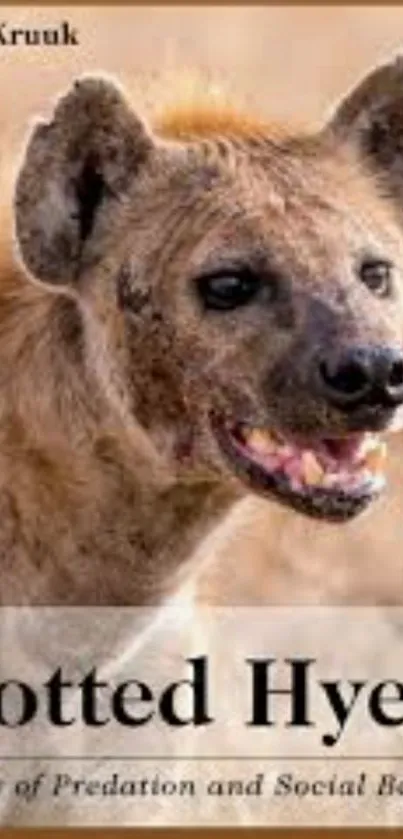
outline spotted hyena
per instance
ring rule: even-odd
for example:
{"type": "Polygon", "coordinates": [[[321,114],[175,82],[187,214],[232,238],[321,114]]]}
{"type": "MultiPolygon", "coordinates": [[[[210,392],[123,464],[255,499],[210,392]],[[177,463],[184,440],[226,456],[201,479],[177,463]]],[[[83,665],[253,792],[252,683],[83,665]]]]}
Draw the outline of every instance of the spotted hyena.
{"type": "Polygon", "coordinates": [[[318,133],[284,131],[235,112],[192,108],[183,114],[171,114],[152,128],[139,117],[117,85],[107,78],[81,78],[57,103],[50,121],[38,123],[29,138],[17,178],[15,197],[15,239],[24,270],[7,265],[0,303],[0,492],[1,602],[132,603],[156,602],[180,580],[179,572],[200,541],[243,495],[253,492],[313,517],[342,522],[359,514],[382,490],[385,444],[380,435],[399,424],[399,408],[403,402],[403,214],[403,60],[399,59],[374,71],[349,94],[318,133]]]}

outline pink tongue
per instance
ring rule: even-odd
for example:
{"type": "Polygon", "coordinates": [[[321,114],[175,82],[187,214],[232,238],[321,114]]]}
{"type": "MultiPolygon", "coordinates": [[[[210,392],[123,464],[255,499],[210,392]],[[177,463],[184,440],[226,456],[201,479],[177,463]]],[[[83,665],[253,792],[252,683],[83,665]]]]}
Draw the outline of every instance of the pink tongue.
{"type": "Polygon", "coordinates": [[[298,481],[301,477],[302,469],[302,465],[300,457],[294,457],[286,462],[286,470],[289,477],[298,481]]]}

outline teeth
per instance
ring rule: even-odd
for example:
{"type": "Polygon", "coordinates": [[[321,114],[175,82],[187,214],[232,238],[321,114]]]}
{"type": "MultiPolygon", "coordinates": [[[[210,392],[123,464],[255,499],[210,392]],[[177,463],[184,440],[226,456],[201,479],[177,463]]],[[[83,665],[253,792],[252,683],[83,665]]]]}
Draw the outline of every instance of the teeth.
{"type": "Polygon", "coordinates": [[[367,434],[364,438],[362,443],[359,449],[358,456],[358,460],[366,459],[367,454],[375,450],[380,446],[380,442],[379,437],[373,434],[367,434]]]}
{"type": "Polygon", "coordinates": [[[247,435],[247,444],[255,451],[262,454],[268,454],[278,450],[278,445],[275,440],[269,432],[262,429],[252,429],[247,435]]]}
{"type": "Polygon", "coordinates": [[[374,474],[383,473],[387,452],[387,445],[383,442],[378,442],[377,447],[368,452],[365,457],[365,468],[374,474]]]}
{"type": "Polygon", "coordinates": [[[326,472],[324,470],[313,453],[309,451],[304,451],[302,457],[302,469],[304,481],[309,486],[321,484],[326,472]]]}
{"type": "Polygon", "coordinates": [[[364,481],[374,482],[378,480],[382,482],[387,449],[386,445],[375,433],[368,433],[364,436],[360,447],[351,460],[349,467],[345,462],[338,464],[329,462],[327,468],[313,450],[299,450],[274,434],[262,427],[250,428],[243,427],[242,436],[244,443],[263,461],[266,468],[283,470],[288,477],[294,489],[299,491],[303,487],[322,487],[326,489],[333,489],[339,485],[352,488],[364,481]]]}
{"type": "Polygon", "coordinates": [[[397,432],[403,430],[403,413],[402,409],[398,409],[392,421],[389,425],[387,431],[390,432],[397,432]]]}

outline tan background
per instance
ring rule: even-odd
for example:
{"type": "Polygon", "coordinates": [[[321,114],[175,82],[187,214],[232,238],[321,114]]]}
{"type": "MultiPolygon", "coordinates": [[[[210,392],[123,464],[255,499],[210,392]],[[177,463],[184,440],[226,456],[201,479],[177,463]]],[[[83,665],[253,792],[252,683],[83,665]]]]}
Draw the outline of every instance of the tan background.
{"type": "Polygon", "coordinates": [[[18,135],[30,117],[46,108],[49,100],[78,73],[106,69],[131,86],[140,106],[175,97],[187,78],[199,73],[213,79],[252,106],[281,119],[320,120],[336,98],[372,64],[403,48],[403,8],[385,7],[338,8],[218,7],[155,7],[121,8],[109,7],[31,9],[2,6],[0,20],[15,26],[50,26],[66,19],[79,29],[81,46],[68,48],[0,47],[0,94],[2,98],[4,122],[18,135]]]}
{"type": "MultiPolygon", "coordinates": [[[[140,108],[153,109],[158,103],[173,100],[195,86],[200,89],[199,75],[229,91],[252,107],[279,119],[315,122],[323,118],[340,95],[371,66],[403,48],[403,9],[387,7],[367,8],[242,8],[134,8],[32,9],[2,8],[0,20],[29,27],[48,25],[67,19],[80,30],[81,47],[52,49],[0,47],[3,152],[19,148],[30,119],[38,112],[46,113],[52,99],[76,74],[93,70],[108,70],[130,86],[140,108]]],[[[262,502],[246,502],[222,533],[221,542],[209,543],[208,554],[220,553],[220,562],[208,568],[202,590],[218,600],[253,602],[261,600],[319,602],[350,600],[354,602],[403,602],[403,464],[398,463],[403,445],[395,444],[390,493],[369,515],[346,527],[318,525],[262,502]]]]}

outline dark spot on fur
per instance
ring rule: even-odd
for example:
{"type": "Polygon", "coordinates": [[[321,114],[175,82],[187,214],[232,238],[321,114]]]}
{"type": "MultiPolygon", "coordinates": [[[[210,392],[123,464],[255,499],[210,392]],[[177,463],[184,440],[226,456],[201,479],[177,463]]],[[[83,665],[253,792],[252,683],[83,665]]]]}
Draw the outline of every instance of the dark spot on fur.
{"type": "Polygon", "coordinates": [[[143,310],[145,306],[149,305],[151,296],[150,290],[143,287],[136,287],[133,281],[132,273],[128,266],[123,266],[118,274],[117,287],[117,297],[120,310],[128,310],[134,314],[138,314],[143,310]]]}

